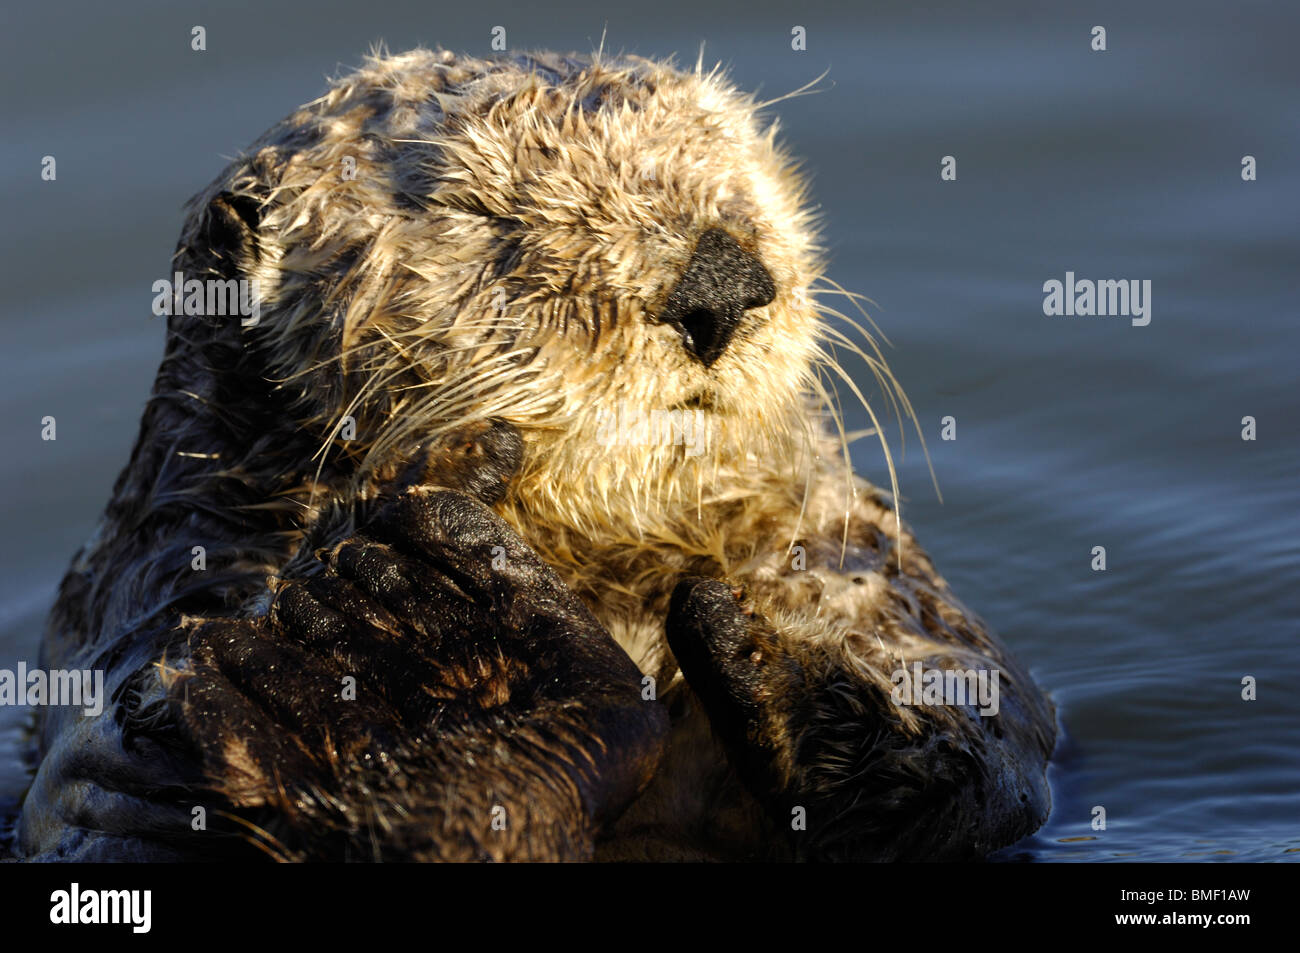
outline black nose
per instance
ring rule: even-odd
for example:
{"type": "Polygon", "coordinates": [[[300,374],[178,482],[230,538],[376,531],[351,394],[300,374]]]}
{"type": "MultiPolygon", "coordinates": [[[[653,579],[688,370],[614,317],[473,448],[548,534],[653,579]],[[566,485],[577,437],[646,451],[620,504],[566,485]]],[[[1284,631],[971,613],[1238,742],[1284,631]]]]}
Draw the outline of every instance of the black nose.
{"type": "Polygon", "coordinates": [[[745,310],[769,304],[776,294],[773,279],[760,260],[746,251],[724,229],[712,228],[702,234],[683,274],[659,315],[659,319],[676,327],[681,334],[686,349],[706,366],[711,366],[725,350],[745,310]]]}

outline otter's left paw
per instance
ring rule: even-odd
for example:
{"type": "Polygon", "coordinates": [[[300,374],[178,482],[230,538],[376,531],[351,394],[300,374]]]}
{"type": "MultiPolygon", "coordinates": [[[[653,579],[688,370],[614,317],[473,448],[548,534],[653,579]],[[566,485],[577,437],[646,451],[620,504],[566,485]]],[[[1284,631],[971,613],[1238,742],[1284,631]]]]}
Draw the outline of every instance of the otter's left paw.
{"type": "Polygon", "coordinates": [[[687,681],[708,712],[711,724],[727,745],[737,770],[755,793],[772,794],[788,789],[792,782],[794,743],[790,727],[793,709],[806,692],[803,669],[771,625],[744,602],[744,593],[723,581],[695,577],[682,580],[674,590],[667,618],[667,638],[687,681]]]}
{"type": "MultiPolygon", "coordinates": [[[[958,706],[915,706],[906,725],[885,678],[872,678],[834,641],[798,640],[777,629],[726,582],[695,578],[682,581],[674,591],[667,620],[667,637],[688,683],[701,702],[739,777],[767,809],[778,830],[789,831],[788,845],[795,857],[820,860],[969,859],[1016,840],[1042,824],[1047,795],[1034,796],[1039,761],[1018,762],[1019,750],[1002,739],[1018,725],[981,718],[958,706]]],[[[1013,695],[1002,694],[1003,718],[1013,709],[1013,695]]]]}

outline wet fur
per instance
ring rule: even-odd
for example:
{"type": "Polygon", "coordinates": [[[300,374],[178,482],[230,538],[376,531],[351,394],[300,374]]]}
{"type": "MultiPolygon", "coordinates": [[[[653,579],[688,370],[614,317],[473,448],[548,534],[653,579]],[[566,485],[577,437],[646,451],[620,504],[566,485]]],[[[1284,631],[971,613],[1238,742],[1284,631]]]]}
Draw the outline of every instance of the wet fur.
{"type": "MultiPolygon", "coordinates": [[[[1035,830],[1049,809],[1044,770],[1056,733],[1051,705],[981,623],[959,603],[898,519],[892,498],[851,474],[831,394],[836,346],[861,353],[902,412],[909,410],[866,334],[856,346],[830,306],[802,184],[755,102],[717,74],[628,57],[513,56],[492,62],[421,51],[373,58],[271,130],[192,202],[173,265],[190,277],[257,278],[262,320],[250,329],[229,318],[170,317],[167,348],[134,452],[98,528],[65,577],[43,646],[44,667],[105,667],[115,707],[95,722],[53,708],[38,727],[42,762],[24,806],[19,849],[39,858],[204,856],[256,846],[277,857],[931,858],[977,856],[1035,830]],[[519,664],[461,686],[480,700],[511,695],[509,718],[441,736],[413,726],[420,713],[373,714],[397,734],[386,751],[401,768],[380,782],[320,728],[330,709],[290,733],[292,752],[265,739],[266,706],[241,719],[248,698],[293,698],[294,684],[244,686],[222,702],[221,681],[253,667],[259,650],[313,658],[311,619],[286,625],[272,607],[318,590],[333,568],[317,554],[361,539],[385,546],[415,518],[393,519],[394,485],[452,486],[461,512],[492,519],[497,541],[517,538],[566,592],[544,644],[515,644],[519,664]],[[526,673],[533,662],[558,673],[577,671],[554,636],[561,617],[596,639],[607,632],[632,660],[601,654],[613,705],[583,695],[574,735],[521,774],[478,777],[506,800],[538,810],[514,841],[479,841],[487,803],[454,768],[486,737],[522,747],[552,699],[526,673]],[[692,361],[660,314],[704,229],[723,227],[772,274],[776,299],[750,313],[712,368],[692,361]],[[912,664],[1001,669],[1002,714],[984,719],[967,709],[892,705],[889,673],[912,664]],[[699,458],[676,446],[602,446],[598,413],[622,402],[638,408],[704,408],[711,442],[699,458]],[[489,420],[521,436],[519,459],[460,459],[453,448],[477,448],[489,420]],[[565,766],[592,761],[603,730],[627,733],[628,760],[579,777],[565,766]],[[190,832],[190,805],[205,797],[230,819],[224,839],[190,832]],[[659,713],[620,720],[644,673],[656,680],[659,713]],[[428,791],[459,792],[460,820],[441,814],[428,791]],[[207,572],[190,570],[192,546],[207,547],[207,572]],[[789,830],[793,807],[808,809],[808,831],[789,830]],[[792,569],[794,545],[807,552],[807,569],[792,569]],[[357,438],[341,439],[349,415],[357,438]]],[[[358,616],[357,645],[382,643],[373,605],[358,616]]],[[[446,667],[445,641],[404,649],[446,667]]],[[[478,605],[480,625],[501,625],[500,604],[478,605]]],[[[333,684],[344,669],[318,658],[320,679],[333,684]]]]}

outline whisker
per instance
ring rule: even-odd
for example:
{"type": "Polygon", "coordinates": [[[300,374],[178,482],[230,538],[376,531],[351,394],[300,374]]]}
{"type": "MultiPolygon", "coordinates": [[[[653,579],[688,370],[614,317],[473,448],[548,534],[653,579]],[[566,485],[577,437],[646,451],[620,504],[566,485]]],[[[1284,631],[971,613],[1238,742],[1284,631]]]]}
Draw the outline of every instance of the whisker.
{"type": "MultiPolygon", "coordinates": [[[[897,527],[896,542],[898,553],[898,564],[901,572],[903,555],[902,520],[902,500],[899,492],[897,474],[892,455],[876,414],[857,385],[832,356],[819,349],[820,357],[819,366],[833,371],[856,396],[879,432],[879,442],[885,457],[890,479],[897,527]]],[[[840,431],[843,440],[843,429],[841,424],[840,431]]],[[[845,532],[847,540],[847,523],[845,532]]],[[[844,451],[847,453],[847,443],[844,451]]]]}
{"type": "MultiPolygon", "coordinates": [[[[895,411],[900,427],[900,439],[904,448],[902,420],[898,413],[900,403],[904,413],[912,422],[920,442],[937,499],[942,503],[943,497],[928,449],[924,432],[911,401],[890,368],[874,338],[854,320],[843,314],[818,302],[817,305],[819,312],[831,315],[845,322],[860,333],[871,347],[876,356],[874,361],[849,341],[843,333],[823,322],[819,330],[833,335],[847,346],[851,347],[860,358],[864,360],[877,378],[882,390],[895,402],[895,411]]],[[[850,298],[863,297],[841,289],[840,293],[850,298]]],[[[875,322],[862,310],[864,317],[876,328],[875,322]]]]}

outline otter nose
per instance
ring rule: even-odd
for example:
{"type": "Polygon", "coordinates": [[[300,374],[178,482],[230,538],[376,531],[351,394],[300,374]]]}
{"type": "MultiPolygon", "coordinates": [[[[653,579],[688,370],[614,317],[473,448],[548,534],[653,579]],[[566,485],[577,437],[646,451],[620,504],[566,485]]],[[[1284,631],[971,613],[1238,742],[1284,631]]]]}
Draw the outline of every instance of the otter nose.
{"type": "Polygon", "coordinates": [[[725,350],[745,310],[766,305],[775,298],[775,287],[772,277],[759,259],[746,251],[724,229],[712,228],[703,233],[698,240],[693,254],[677,285],[671,293],[659,318],[677,328],[687,350],[707,367],[712,365],[725,350]]]}

